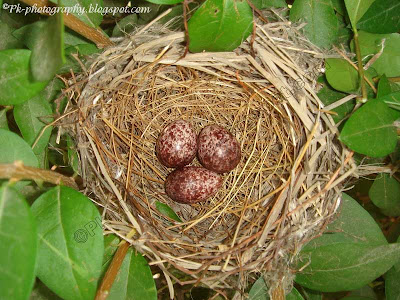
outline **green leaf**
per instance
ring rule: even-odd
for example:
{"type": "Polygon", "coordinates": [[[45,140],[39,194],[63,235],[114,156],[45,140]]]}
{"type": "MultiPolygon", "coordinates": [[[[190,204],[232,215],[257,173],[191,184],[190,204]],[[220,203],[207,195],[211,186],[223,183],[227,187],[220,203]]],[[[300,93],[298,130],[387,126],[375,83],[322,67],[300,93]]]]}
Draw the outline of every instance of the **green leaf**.
{"type": "Polygon", "coordinates": [[[397,91],[378,98],[377,99],[377,100],[385,102],[389,107],[399,110],[400,108],[400,91],[397,91]]]}
{"type": "Polygon", "coordinates": [[[96,291],[97,281],[100,276],[104,249],[100,215],[96,207],[87,197],[75,190],[64,186],[57,186],[40,196],[32,205],[32,211],[37,221],[38,227],[39,244],[37,274],[41,281],[60,297],[64,299],[93,299],[96,291]]]}
{"type": "Polygon", "coordinates": [[[34,82],[31,77],[29,71],[29,59],[32,51],[19,49],[17,50],[6,50],[0,51],[0,105],[13,105],[23,103],[37,94],[46,86],[47,82],[34,82]]]}
{"type": "Polygon", "coordinates": [[[253,16],[252,9],[245,0],[206,0],[196,11],[188,22],[188,31],[190,40],[189,49],[191,52],[212,51],[231,51],[238,47],[252,32],[253,16]]]}
{"type": "Polygon", "coordinates": [[[37,98],[35,97],[27,101],[14,107],[14,118],[18,126],[23,137],[33,149],[33,152],[37,155],[42,155],[45,151],[50,138],[52,127],[48,127],[42,134],[42,130],[46,125],[48,123],[53,122],[51,105],[43,98],[37,98]],[[33,145],[40,134],[41,135],[34,147],[33,145]]]}
{"type": "Polygon", "coordinates": [[[144,299],[149,300],[157,300],[157,292],[154,280],[151,271],[147,262],[140,253],[136,253],[131,247],[127,253],[110,291],[108,298],[108,300],[140,300],[144,299]]]}
{"type": "Polygon", "coordinates": [[[104,237],[104,247],[103,264],[102,269],[105,274],[106,269],[111,261],[118,247],[120,240],[116,235],[112,234],[111,234],[104,237]]]}
{"type": "Polygon", "coordinates": [[[392,91],[392,89],[390,83],[385,74],[383,74],[380,79],[378,84],[377,93],[377,98],[390,94],[392,91]]]}
{"type": "Polygon", "coordinates": [[[45,21],[45,25],[39,35],[35,37],[34,45],[30,61],[31,71],[35,80],[42,81],[47,81],[51,80],[65,61],[64,52],[64,46],[63,37],[64,31],[63,18],[63,14],[59,13],[50,17],[45,21]]]}
{"type": "Polygon", "coordinates": [[[344,0],[332,0],[332,4],[335,10],[341,15],[345,15],[346,13],[346,9],[345,5],[344,0]]]}
{"type": "Polygon", "coordinates": [[[304,287],[300,286],[300,290],[302,294],[303,295],[305,300],[322,300],[322,296],[321,292],[308,289],[304,287]]]}
{"type": "Polygon", "coordinates": [[[35,221],[26,200],[11,187],[4,185],[0,190],[0,284],[1,298],[17,300],[22,299],[28,299],[34,283],[35,275],[35,268],[37,252],[37,234],[35,221]]]}
{"type": "MultiPolygon", "coordinates": [[[[400,262],[398,262],[386,273],[385,278],[385,288],[386,300],[400,300],[400,262]]],[[[397,243],[400,243],[400,236],[397,241],[397,243]]]]}
{"type": "MultiPolygon", "coordinates": [[[[253,284],[253,285],[249,292],[249,295],[248,300],[265,300],[270,299],[268,291],[268,288],[262,276],[253,284]]],[[[289,300],[304,300],[304,299],[294,286],[292,290],[287,296],[286,294],[286,299],[289,300]]]]}
{"type": "MultiPolygon", "coordinates": [[[[366,285],[361,288],[353,291],[352,290],[348,297],[356,297],[361,298],[364,300],[372,300],[377,299],[377,297],[374,291],[369,285],[366,285]]],[[[342,298],[344,299],[348,299],[347,296],[346,298],[342,298]]]]}
{"type": "MultiPolygon", "coordinates": [[[[103,17],[104,12],[102,11],[103,5],[103,0],[60,0],[60,6],[67,7],[65,8],[70,8],[70,13],[88,25],[95,28],[101,24],[103,17]]],[[[52,2],[58,6],[58,0],[49,0],[52,2]]]]}
{"type": "Polygon", "coordinates": [[[323,48],[329,48],[338,40],[339,24],[333,8],[331,0],[296,0],[293,5],[290,11],[290,21],[295,22],[303,19],[307,24],[304,28],[304,32],[307,38],[316,45],[323,48]]]}
{"type": "Polygon", "coordinates": [[[358,90],[359,86],[359,78],[358,73],[346,60],[342,59],[333,58],[325,59],[326,69],[326,77],[330,85],[335,89],[339,91],[346,92],[354,92],[358,90]]]}
{"type": "Polygon", "coordinates": [[[112,34],[113,37],[120,37],[131,32],[136,28],[137,24],[137,20],[138,18],[136,14],[131,14],[119,21],[114,28],[112,34]]]}
{"type": "Polygon", "coordinates": [[[394,33],[400,31],[400,2],[397,0],[375,0],[370,7],[363,17],[359,20],[357,24],[357,28],[371,33],[394,33]]]}
{"type": "Polygon", "coordinates": [[[9,109],[7,108],[5,108],[0,111],[0,129],[4,129],[7,130],[9,129],[8,124],[7,116],[7,112],[9,109]]]}
{"type": "Polygon", "coordinates": [[[165,5],[171,5],[183,2],[183,0],[147,0],[148,2],[156,4],[165,5]]]}
{"type": "Polygon", "coordinates": [[[61,74],[66,73],[70,73],[72,69],[75,72],[80,72],[82,67],[81,66],[81,65],[73,55],[78,55],[79,58],[81,63],[86,64],[87,60],[87,56],[93,54],[98,53],[101,51],[95,45],[91,44],[79,44],[81,45],[77,45],[69,47],[65,49],[66,61],[66,63],[60,68],[59,73],[61,74]]]}
{"type": "Polygon", "coordinates": [[[158,201],[156,201],[155,204],[156,204],[156,208],[159,212],[173,220],[177,221],[178,222],[182,222],[182,221],[172,208],[171,208],[167,205],[158,201]]]}
{"type": "Polygon", "coordinates": [[[326,234],[322,235],[321,239],[316,239],[310,242],[313,244],[319,242],[323,239],[327,239],[326,242],[333,238],[341,241],[345,241],[349,243],[358,243],[379,245],[383,245],[387,243],[386,239],[379,226],[369,213],[356,201],[345,193],[342,193],[342,204],[336,220],[327,226],[326,234]]]}
{"type": "Polygon", "coordinates": [[[14,163],[14,161],[22,161],[24,165],[35,167],[38,167],[38,161],[30,146],[18,135],[8,130],[0,129],[0,163],[14,163]]]}
{"type": "Polygon", "coordinates": [[[80,174],[79,163],[79,158],[74,141],[72,139],[68,134],[66,137],[67,145],[67,147],[68,161],[70,165],[75,173],[80,174]]]}
{"type": "Polygon", "coordinates": [[[382,157],[387,155],[394,151],[397,141],[397,135],[396,128],[393,124],[396,119],[400,116],[397,112],[389,108],[384,102],[375,99],[371,99],[356,111],[354,113],[345,124],[341,133],[339,139],[351,149],[362,154],[373,157],[382,157]]]}
{"type": "Polygon", "coordinates": [[[369,196],[372,202],[378,207],[382,209],[385,215],[394,216],[400,216],[400,184],[398,181],[388,174],[382,173],[375,179],[369,191],[369,196]]]}
{"type": "Polygon", "coordinates": [[[311,263],[296,275],[296,282],[308,288],[325,292],[331,292],[347,290],[352,290],[360,288],[386,272],[400,257],[400,244],[388,244],[379,227],[370,215],[353,199],[345,194],[342,197],[343,203],[337,220],[328,226],[326,233],[308,243],[302,250],[300,255],[301,261],[298,266],[300,268],[307,263],[311,263]]]}
{"type": "Polygon", "coordinates": [[[262,276],[261,278],[260,276],[250,289],[249,294],[248,300],[264,300],[269,299],[268,288],[262,276]]]}
{"type": "Polygon", "coordinates": [[[261,10],[264,9],[274,7],[278,8],[282,8],[287,7],[287,4],[285,0],[252,0],[251,2],[253,3],[256,8],[261,10]]]}
{"type": "Polygon", "coordinates": [[[372,4],[375,0],[344,0],[347,11],[353,28],[355,28],[357,23],[367,11],[372,4]]]}
{"type": "MultiPolygon", "coordinates": [[[[322,89],[317,94],[320,99],[323,103],[325,105],[329,105],[347,96],[347,94],[333,90],[326,85],[324,85],[322,89]]],[[[332,115],[333,120],[337,123],[339,122],[350,113],[353,109],[355,105],[355,100],[353,100],[345,103],[331,110],[337,113],[337,115],[332,115]]]]}
{"type": "Polygon", "coordinates": [[[0,21],[0,50],[3,50],[16,48],[20,48],[22,47],[22,43],[17,39],[13,36],[12,31],[13,33],[13,28],[11,27],[6,23],[4,23],[0,21]]]}
{"type": "MultiPolygon", "coordinates": [[[[359,40],[360,46],[361,56],[370,58],[377,53],[382,50],[382,46],[384,45],[383,51],[381,54],[371,66],[375,68],[379,75],[383,75],[384,74],[389,77],[393,77],[400,76],[400,34],[396,33],[390,34],[376,34],[359,31],[359,40]],[[384,41],[384,44],[381,43],[384,41]]],[[[354,43],[352,43],[352,49],[354,49],[354,43]]]]}

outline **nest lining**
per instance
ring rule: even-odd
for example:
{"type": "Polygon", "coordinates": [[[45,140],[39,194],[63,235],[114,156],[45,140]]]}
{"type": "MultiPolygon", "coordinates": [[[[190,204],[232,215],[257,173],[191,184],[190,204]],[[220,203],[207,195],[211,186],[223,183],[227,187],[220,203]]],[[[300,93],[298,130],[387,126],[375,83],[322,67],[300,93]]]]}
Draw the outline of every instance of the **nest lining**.
{"type": "Polygon", "coordinates": [[[94,194],[97,202],[105,208],[103,212],[104,225],[109,230],[130,241],[168,276],[183,284],[202,282],[214,288],[238,286],[230,279],[239,278],[239,286],[244,287],[248,276],[253,272],[267,272],[266,281],[271,286],[284,279],[289,287],[291,283],[291,265],[303,243],[320,232],[327,220],[337,210],[341,183],[356,170],[346,150],[336,140],[337,130],[331,118],[321,110],[323,106],[316,95],[316,70],[322,68],[321,52],[305,40],[288,21],[257,26],[255,43],[245,42],[233,53],[209,53],[189,54],[182,59],[184,34],[172,32],[157,26],[144,28],[95,58],[89,70],[70,79],[70,113],[77,122],[73,129],[80,151],[82,174],[88,194],[94,194]],[[217,195],[208,201],[191,206],[175,203],[165,195],[163,184],[165,178],[171,170],[160,164],[155,155],[155,141],[164,126],[175,119],[184,119],[193,124],[197,132],[207,124],[218,124],[230,130],[242,145],[242,159],[238,167],[224,176],[224,183],[217,195]],[[184,222],[176,222],[157,210],[156,201],[169,205],[184,222]],[[181,281],[168,271],[169,264],[191,276],[192,280],[181,281]],[[133,239],[126,238],[133,227],[138,234],[133,239]],[[255,59],[250,55],[255,50],[255,59]]]}

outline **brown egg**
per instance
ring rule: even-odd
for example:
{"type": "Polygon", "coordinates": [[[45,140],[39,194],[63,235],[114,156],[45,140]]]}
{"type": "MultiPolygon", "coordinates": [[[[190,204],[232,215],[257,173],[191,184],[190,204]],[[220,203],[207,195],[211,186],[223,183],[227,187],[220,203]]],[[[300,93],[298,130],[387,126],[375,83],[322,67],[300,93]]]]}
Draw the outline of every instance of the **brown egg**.
{"type": "Polygon", "coordinates": [[[192,166],[188,166],[183,168],[177,169],[170,173],[167,177],[165,183],[165,190],[167,195],[176,202],[187,204],[191,204],[206,200],[215,195],[222,184],[222,177],[217,174],[216,173],[201,167],[192,166]]]}
{"type": "Polygon", "coordinates": [[[222,127],[217,125],[209,125],[202,129],[198,137],[198,156],[199,160],[204,167],[215,172],[220,173],[229,172],[237,166],[241,158],[241,150],[240,145],[236,138],[228,131],[222,127]]]}
{"type": "Polygon", "coordinates": [[[172,168],[182,167],[190,163],[196,155],[197,147],[196,133],[192,127],[187,121],[181,120],[177,120],[167,125],[158,137],[156,145],[156,153],[159,160],[165,166],[172,168]]]}

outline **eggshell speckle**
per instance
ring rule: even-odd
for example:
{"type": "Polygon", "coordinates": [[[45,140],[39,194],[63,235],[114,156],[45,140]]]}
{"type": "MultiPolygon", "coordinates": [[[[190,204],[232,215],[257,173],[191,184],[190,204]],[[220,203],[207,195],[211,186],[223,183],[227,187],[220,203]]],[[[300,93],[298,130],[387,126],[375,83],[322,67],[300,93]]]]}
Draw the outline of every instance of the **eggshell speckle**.
{"type": "Polygon", "coordinates": [[[190,163],[196,155],[197,147],[196,133],[192,127],[187,121],[181,120],[177,120],[167,125],[158,137],[156,145],[156,153],[159,160],[165,166],[172,168],[182,167],[190,163]]]}
{"type": "Polygon", "coordinates": [[[240,145],[236,138],[231,133],[221,126],[215,125],[209,125],[202,129],[198,138],[198,156],[199,160],[204,167],[215,172],[220,173],[229,172],[237,166],[241,158],[241,150],[240,145]]]}
{"type": "Polygon", "coordinates": [[[187,204],[191,204],[206,200],[214,195],[222,185],[222,178],[216,173],[201,167],[191,166],[176,169],[167,176],[165,183],[165,191],[170,198],[177,202],[187,204]]]}

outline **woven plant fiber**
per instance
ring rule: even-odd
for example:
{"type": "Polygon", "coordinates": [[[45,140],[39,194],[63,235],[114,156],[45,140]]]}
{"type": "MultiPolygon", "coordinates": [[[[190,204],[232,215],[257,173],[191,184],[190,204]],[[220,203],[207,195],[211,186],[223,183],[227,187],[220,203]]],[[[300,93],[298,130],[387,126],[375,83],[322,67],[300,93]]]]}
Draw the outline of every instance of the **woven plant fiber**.
{"type": "MultiPolygon", "coordinates": [[[[92,59],[88,68],[69,79],[66,93],[70,100],[65,112],[69,120],[61,128],[72,133],[79,151],[81,173],[85,187],[84,192],[101,207],[106,233],[114,233],[128,241],[148,258],[150,265],[159,266],[166,278],[173,296],[173,283],[188,284],[204,284],[216,290],[227,288],[236,289],[239,300],[249,283],[262,274],[268,286],[290,291],[296,267],[296,257],[303,244],[318,235],[338,208],[343,182],[356,170],[350,154],[337,139],[338,129],[316,94],[318,87],[316,80],[323,70],[323,53],[304,39],[297,28],[283,18],[277,22],[257,25],[253,36],[232,52],[187,54],[184,58],[184,33],[170,31],[154,23],[136,31],[92,59]],[[216,195],[207,201],[191,205],[175,203],[164,192],[164,179],[173,170],[162,165],[156,157],[155,146],[158,135],[167,124],[178,119],[184,119],[192,124],[197,133],[206,125],[217,124],[229,130],[240,142],[243,157],[235,169],[223,175],[223,185],[216,195]],[[172,219],[162,208],[168,205],[181,220],[172,219]]],[[[191,165],[200,165],[196,158],[191,165]]]]}

